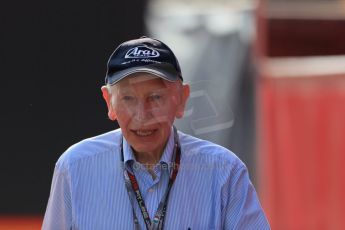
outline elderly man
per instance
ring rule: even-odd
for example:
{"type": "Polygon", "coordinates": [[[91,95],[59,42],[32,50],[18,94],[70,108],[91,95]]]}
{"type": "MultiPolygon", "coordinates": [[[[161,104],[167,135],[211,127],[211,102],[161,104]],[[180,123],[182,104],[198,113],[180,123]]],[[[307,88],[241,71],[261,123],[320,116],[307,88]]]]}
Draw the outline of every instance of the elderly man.
{"type": "Polygon", "coordinates": [[[102,92],[107,105],[109,118],[118,122],[121,128],[92,138],[86,139],[72,146],[61,156],[56,165],[49,199],[42,229],[47,230],[77,229],[81,230],[144,229],[269,229],[268,223],[258,200],[255,190],[250,181],[246,167],[234,153],[213,143],[193,137],[178,131],[173,125],[175,118],[182,118],[190,90],[188,85],[183,83],[183,79],[178,61],[169,47],[160,41],[146,37],[142,37],[138,39],[127,41],[118,46],[109,59],[105,83],[102,92]]]}

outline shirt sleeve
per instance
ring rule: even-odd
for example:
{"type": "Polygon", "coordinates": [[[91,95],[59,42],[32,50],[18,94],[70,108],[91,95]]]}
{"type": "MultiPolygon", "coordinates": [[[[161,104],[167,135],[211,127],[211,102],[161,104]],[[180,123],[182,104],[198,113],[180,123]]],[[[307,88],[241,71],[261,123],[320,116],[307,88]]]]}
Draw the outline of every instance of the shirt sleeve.
{"type": "Polygon", "coordinates": [[[70,181],[66,170],[61,170],[57,165],[54,171],[51,188],[50,194],[42,226],[42,230],[68,230],[72,229],[72,217],[71,202],[71,198],[70,181]]]}
{"type": "Polygon", "coordinates": [[[263,211],[256,193],[255,189],[250,181],[247,169],[242,163],[230,175],[222,189],[222,215],[223,229],[231,229],[262,230],[266,230],[270,229],[269,224],[263,211]]]}

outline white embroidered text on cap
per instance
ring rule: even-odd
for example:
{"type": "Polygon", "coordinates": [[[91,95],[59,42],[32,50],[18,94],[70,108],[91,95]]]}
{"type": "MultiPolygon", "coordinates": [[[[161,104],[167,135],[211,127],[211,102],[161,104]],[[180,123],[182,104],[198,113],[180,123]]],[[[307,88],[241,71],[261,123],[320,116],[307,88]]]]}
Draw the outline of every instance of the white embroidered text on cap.
{"type": "Polygon", "coordinates": [[[126,52],[125,58],[150,58],[159,57],[160,55],[160,53],[156,50],[143,46],[139,46],[132,48],[126,52]]]}

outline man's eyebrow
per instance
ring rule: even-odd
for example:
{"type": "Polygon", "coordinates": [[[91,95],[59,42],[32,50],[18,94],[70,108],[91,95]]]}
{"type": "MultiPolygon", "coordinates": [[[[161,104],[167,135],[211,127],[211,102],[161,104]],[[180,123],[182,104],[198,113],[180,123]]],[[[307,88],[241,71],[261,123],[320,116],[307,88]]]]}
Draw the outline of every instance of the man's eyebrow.
{"type": "Polygon", "coordinates": [[[114,89],[117,94],[125,94],[130,93],[133,91],[129,88],[131,87],[123,86],[122,87],[118,87],[114,89]]]}
{"type": "Polygon", "coordinates": [[[163,87],[158,87],[160,88],[154,88],[148,91],[154,91],[155,92],[160,91],[164,92],[167,91],[167,88],[163,87]]]}

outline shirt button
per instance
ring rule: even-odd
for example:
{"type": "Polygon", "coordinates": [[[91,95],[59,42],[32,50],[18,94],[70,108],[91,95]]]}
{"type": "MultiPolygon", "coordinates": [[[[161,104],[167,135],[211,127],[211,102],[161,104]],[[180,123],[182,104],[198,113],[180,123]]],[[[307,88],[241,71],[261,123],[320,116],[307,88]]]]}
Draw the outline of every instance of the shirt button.
{"type": "Polygon", "coordinates": [[[151,188],[148,190],[150,193],[154,192],[154,190],[155,189],[151,188]]]}

